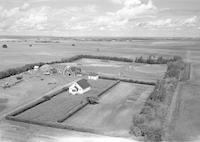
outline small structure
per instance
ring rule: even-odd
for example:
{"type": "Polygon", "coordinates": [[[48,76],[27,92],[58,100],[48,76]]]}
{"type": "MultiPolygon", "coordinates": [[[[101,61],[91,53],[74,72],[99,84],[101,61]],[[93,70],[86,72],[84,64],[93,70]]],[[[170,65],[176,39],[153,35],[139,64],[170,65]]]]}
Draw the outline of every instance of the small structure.
{"type": "Polygon", "coordinates": [[[89,103],[90,104],[98,104],[99,102],[99,101],[98,97],[90,96],[92,97],[87,97],[86,99],[89,103]]]}
{"type": "Polygon", "coordinates": [[[39,68],[39,66],[34,66],[34,70],[37,71],[39,68]]]}
{"type": "Polygon", "coordinates": [[[80,94],[84,94],[84,93],[89,91],[91,88],[91,87],[87,80],[85,79],[81,79],[78,81],[73,83],[69,88],[69,93],[73,95],[80,94]]]}
{"type": "Polygon", "coordinates": [[[47,64],[46,64],[42,66],[41,65],[40,70],[45,73],[42,74],[48,75],[52,74],[57,73],[57,70],[51,66],[47,64]]]}
{"type": "Polygon", "coordinates": [[[88,79],[94,80],[98,80],[99,79],[99,75],[96,73],[92,72],[88,74],[88,79]]]}
{"type": "Polygon", "coordinates": [[[73,76],[74,74],[74,76],[82,74],[81,73],[81,68],[73,66],[66,66],[63,72],[64,76],[66,74],[69,76],[73,76]]]}

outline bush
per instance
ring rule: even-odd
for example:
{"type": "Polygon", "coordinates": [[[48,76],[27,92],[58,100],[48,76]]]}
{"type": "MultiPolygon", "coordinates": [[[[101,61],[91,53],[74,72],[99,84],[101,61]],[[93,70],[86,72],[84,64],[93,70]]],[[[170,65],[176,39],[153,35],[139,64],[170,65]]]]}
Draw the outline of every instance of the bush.
{"type": "Polygon", "coordinates": [[[24,76],[20,75],[15,78],[18,80],[20,80],[24,78],[22,77],[24,76]]]}
{"type": "Polygon", "coordinates": [[[152,126],[152,127],[147,128],[147,130],[144,134],[147,139],[154,142],[158,142],[162,141],[162,129],[161,128],[157,128],[152,126]]]}
{"type": "Polygon", "coordinates": [[[180,59],[177,57],[169,58],[165,58],[161,56],[157,57],[153,56],[150,55],[149,57],[145,58],[141,56],[140,57],[136,57],[135,62],[138,63],[154,64],[166,64],[171,61],[174,61],[180,59]]]}
{"type": "Polygon", "coordinates": [[[145,118],[144,115],[135,115],[134,114],[133,118],[132,122],[133,120],[133,125],[136,126],[137,126],[144,123],[145,122],[145,118]]]}
{"type": "Polygon", "coordinates": [[[5,44],[1,46],[3,47],[1,48],[7,48],[9,47],[5,44]]]}

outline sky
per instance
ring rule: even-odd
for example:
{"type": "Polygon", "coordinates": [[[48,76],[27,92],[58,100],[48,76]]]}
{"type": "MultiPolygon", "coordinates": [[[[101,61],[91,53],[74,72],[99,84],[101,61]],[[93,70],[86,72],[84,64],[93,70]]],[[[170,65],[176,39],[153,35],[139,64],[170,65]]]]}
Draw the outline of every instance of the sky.
{"type": "Polygon", "coordinates": [[[36,35],[59,36],[105,36],[145,37],[200,37],[200,0],[0,0],[0,35],[36,35]]]}

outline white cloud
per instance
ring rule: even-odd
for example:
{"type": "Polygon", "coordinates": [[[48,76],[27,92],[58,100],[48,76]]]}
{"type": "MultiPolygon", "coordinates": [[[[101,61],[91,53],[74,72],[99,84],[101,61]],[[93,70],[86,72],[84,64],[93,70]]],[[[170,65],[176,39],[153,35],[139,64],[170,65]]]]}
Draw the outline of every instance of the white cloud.
{"type": "Polygon", "coordinates": [[[174,18],[169,18],[163,19],[163,18],[151,21],[143,22],[139,22],[135,24],[136,26],[148,28],[153,28],[157,27],[164,28],[173,28],[180,29],[186,27],[194,27],[196,26],[198,17],[196,16],[191,16],[193,17],[185,18],[178,18],[172,17],[174,18]]]}
{"type": "Polygon", "coordinates": [[[148,3],[142,3],[142,1],[140,0],[124,0],[122,1],[123,7],[115,13],[118,18],[125,19],[132,19],[140,17],[138,16],[150,15],[156,12],[157,8],[156,7],[152,2],[152,0],[149,0],[148,3]]]}
{"type": "Polygon", "coordinates": [[[28,3],[24,3],[21,8],[23,10],[27,10],[30,6],[30,4],[28,3]]]}
{"type": "Polygon", "coordinates": [[[193,26],[197,21],[197,16],[193,16],[193,17],[188,18],[183,21],[183,24],[190,26],[193,26]]]}
{"type": "Polygon", "coordinates": [[[141,18],[145,16],[145,17],[149,15],[149,16],[156,12],[157,10],[156,6],[154,6],[151,0],[148,1],[148,3],[144,3],[140,0],[118,0],[114,2],[122,5],[122,8],[115,12],[107,12],[106,15],[102,16],[96,17],[93,22],[96,26],[100,27],[100,29],[106,29],[104,28],[110,29],[126,28],[126,27],[130,20],[136,19],[141,17],[141,18]]]}
{"type": "Polygon", "coordinates": [[[172,19],[168,18],[169,19],[164,19],[158,20],[147,22],[145,26],[152,26],[159,27],[164,26],[168,27],[172,26],[172,19]]]}
{"type": "Polygon", "coordinates": [[[25,13],[24,13],[23,17],[22,17],[17,20],[16,21],[14,27],[18,29],[22,29],[24,30],[29,29],[29,30],[31,29],[40,30],[44,29],[44,25],[46,24],[48,17],[48,13],[50,8],[48,7],[42,7],[38,9],[32,9],[28,11],[25,13]]]}
{"type": "MultiPolygon", "coordinates": [[[[112,0],[121,7],[118,10],[106,12],[98,12],[99,8],[97,5],[91,4],[80,7],[75,6],[63,8],[56,8],[44,6],[38,6],[32,2],[34,0],[30,0],[29,3],[25,3],[18,7],[7,9],[0,6],[0,31],[14,31],[23,32],[42,31],[49,32],[54,31],[58,32],[67,33],[74,32],[87,33],[87,31],[99,31],[97,32],[106,31],[111,31],[116,33],[119,31],[130,31],[136,28],[142,27],[147,29],[172,28],[181,30],[184,27],[195,27],[195,25],[197,30],[199,26],[199,18],[196,16],[187,17],[185,16],[176,17],[174,16],[158,17],[160,10],[153,4],[151,0],[144,2],[144,0],[112,0]]],[[[39,1],[47,1],[45,0],[36,0],[39,1]]]]}

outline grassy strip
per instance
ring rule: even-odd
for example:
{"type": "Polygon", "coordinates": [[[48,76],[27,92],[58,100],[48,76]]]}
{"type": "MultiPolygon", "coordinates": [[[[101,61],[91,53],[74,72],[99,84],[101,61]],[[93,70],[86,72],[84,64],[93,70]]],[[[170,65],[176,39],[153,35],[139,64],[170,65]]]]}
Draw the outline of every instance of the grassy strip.
{"type": "Polygon", "coordinates": [[[70,117],[83,108],[89,104],[89,102],[85,102],[87,101],[83,102],[77,105],[73,108],[71,108],[73,109],[68,112],[67,113],[67,114],[64,118],[60,119],[56,122],[61,123],[62,123],[68,119],[70,117]]]}
{"type": "Polygon", "coordinates": [[[186,63],[185,65],[185,69],[181,72],[180,79],[180,81],[186,81],[190,79],[190,75],[191,65],[190,63],[186,63]]]}
{"type": "Polygon", "coordinates": [[[55,89],[49,92],[44,96],[41,98],[40,98],[37,100],[19,109],[9,114],[9,115],[14,116],[16,116],[36,106],[47,101],[56,96],[64,91],[65,91],[69,88],[65,86],[61,86],[61,87],[55,89]]]}
{"type": "Polygon", "coordinates": [[[157,84],[154,82],[148,82],[135,80],[129,79],[120,78],[112,77],[103,76],[99,76],[100,79],[115,80],[119,80],[123,82],[134,83],[147,85],[151,85],[155,86],[157,84]]]}
{"type": "Polygon", "coordinates": [[[86,128],[82,128],[66,125],[60,124],[60,123],[44,122],[37,121],[31,120],[32,121],[24,119],[23,119],[8,115],[7,117],[6,115],[6,119],[9,120],[20,122],[31,124],[42,126],[55,128],[64,129],[72,130],[74,131],[85,132],[97,134],[100,133],[92,129],[86,128]]]}
{"type": "MultiPolygon", "coordinates": [[[[64,118],[58,120],[57,122],[62,123],[65,121],[74,114],[89,104],[88,100],[87,102],[83,102],[75,106],[75,107],[70,110],[64,118]]],[[[120,81],[119,80],[117,81],[112,84],[107,88],[101,92],[97,95],[99,97],[112,88],[117,85],[120,81]]]]}
{"type": "Polygon", "coordinates": [[[118,80],[115,82],[106,89],[97,95],[99,97],[100,97],[105,93],[115,86],[120,83],[120,80],[118,80]]]}
{"type": "Polygon", "coordinates": [[[31,64],[27,64],[21,67],[14,68],[8,69],[4,71],[1,71],[0,74],[0,79],[1,79],[11,76],[25,72],[34,68],[34,66],[39,66],[39,67],[45,64],[49,64],[62,63],[73,62],[80,59],[85,58],[92,59],[96,59],[109,60],[125,62],[133,62],[133,60],[128,58],[120,57],[116,57],[102,56],[86,55],[78,55],[74,56],[70,58],[64,58],[58,61],[46,62],[35,63],[31,64]]]}

